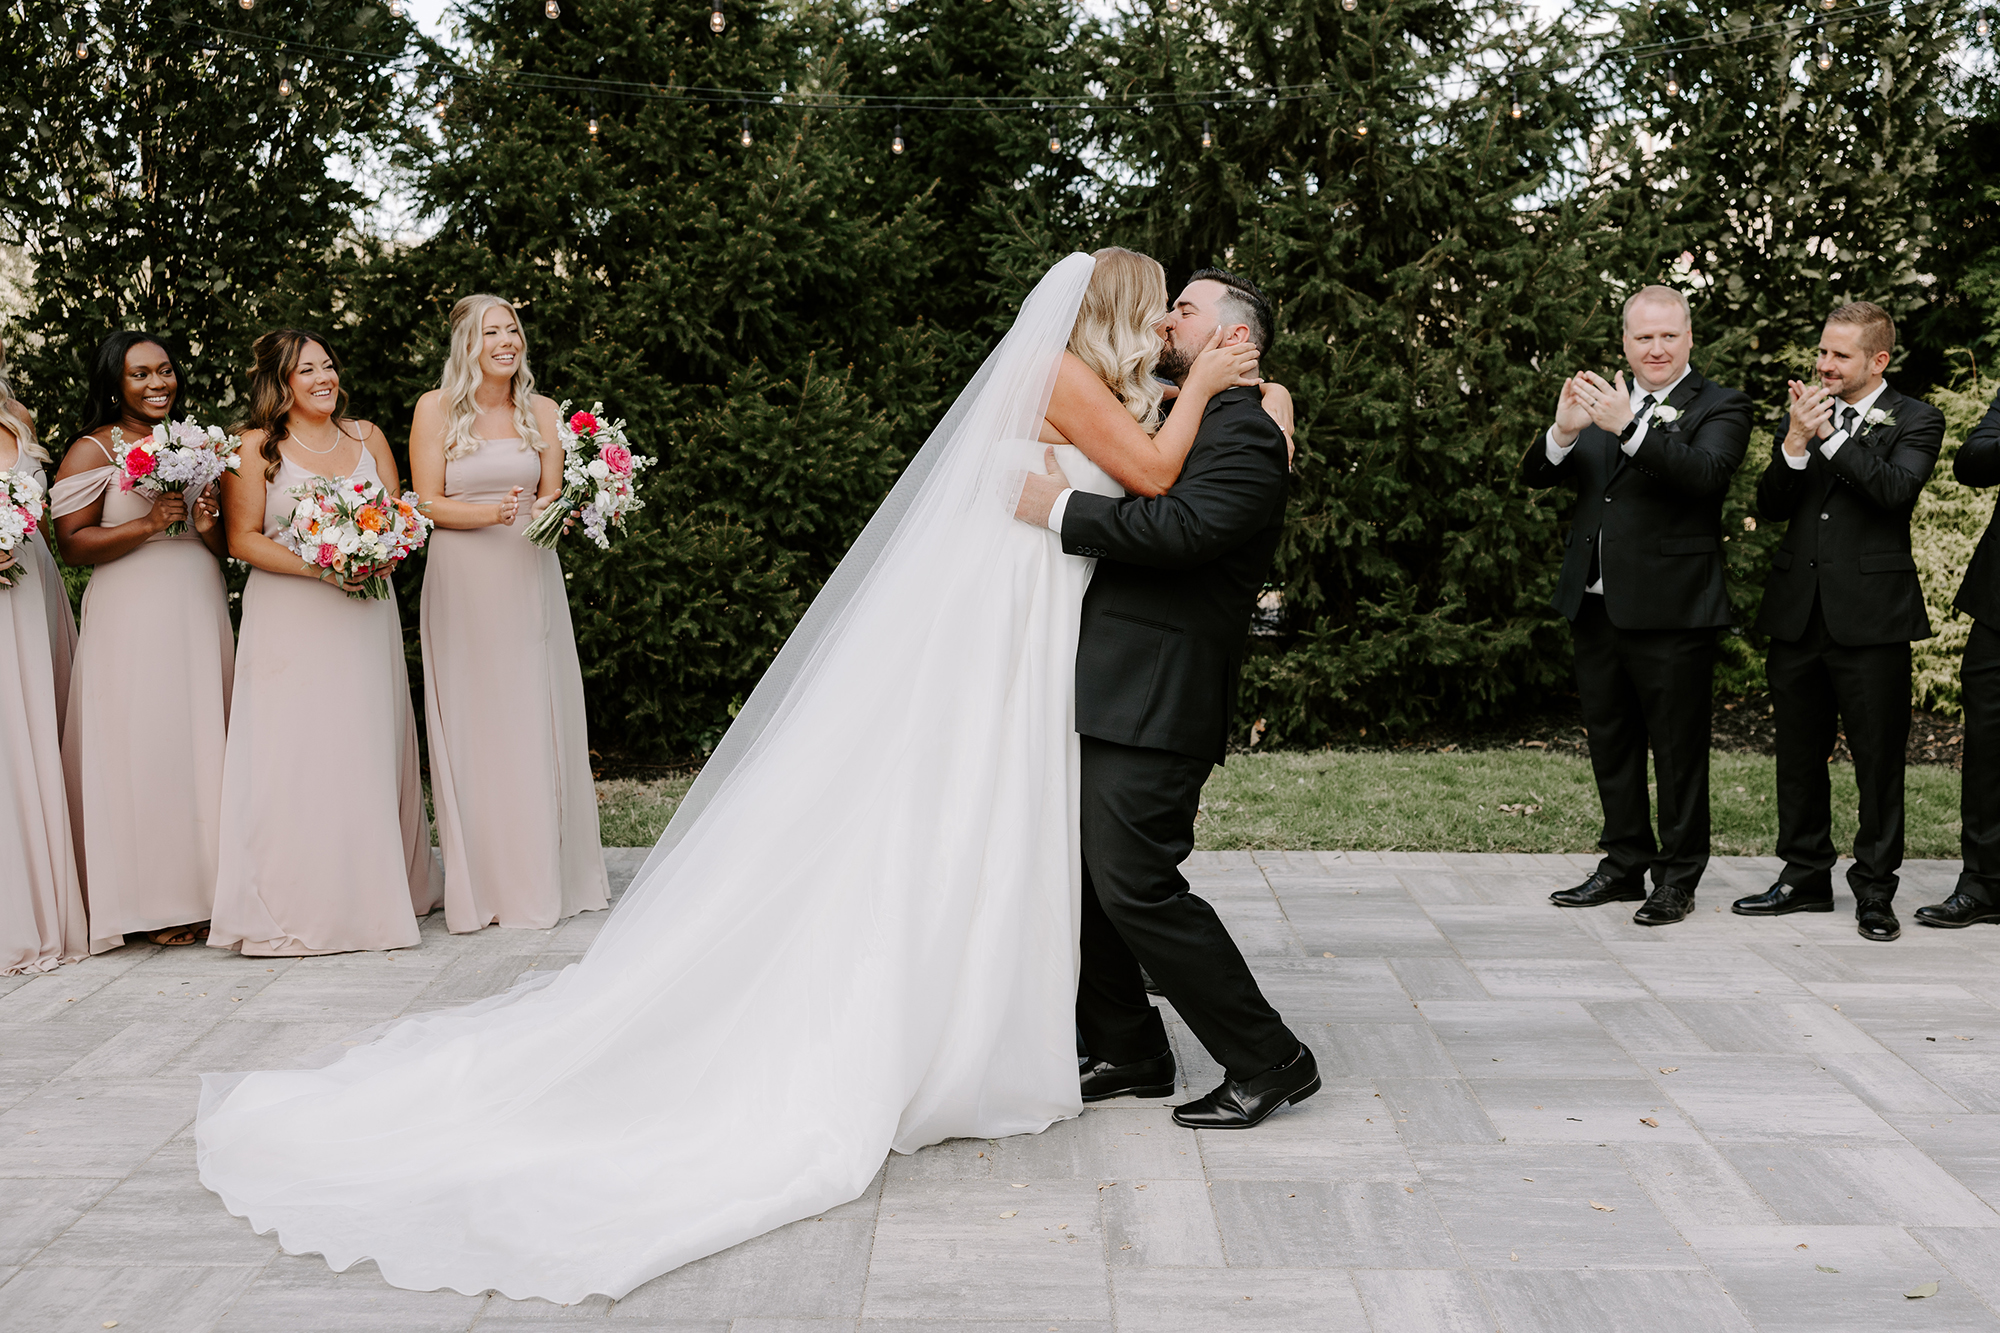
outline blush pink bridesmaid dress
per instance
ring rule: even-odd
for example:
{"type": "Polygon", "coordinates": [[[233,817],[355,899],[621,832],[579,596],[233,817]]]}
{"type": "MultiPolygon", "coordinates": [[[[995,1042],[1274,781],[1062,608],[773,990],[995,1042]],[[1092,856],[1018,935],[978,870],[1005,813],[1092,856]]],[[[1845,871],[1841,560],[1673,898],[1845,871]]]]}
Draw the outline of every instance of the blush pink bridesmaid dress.
{"type": "MultiPolygon", "coordinates": [[[[59,719],[66,694],[74,624],[56,565],[39,532],[15,552],[21,575],[12,588],[0,589],[0,974],[42,972],[88,956],[88,931],[63,778],[59,719]]],[[[47,482],[38,462],[22,453],[7,469],[47,482]]]]}
{"type": "MultiPolygon", "coordinates": [[[[219,562],[192,530],[174,537],[159,532],[121,558],[95,565],[85,595],[63,739],[63,761],[88,905],[92,953],[120,947],[127,932],[152,932],[209,920],[215,891],[224,751],[235,649],[219,562]]],[[[153,502],[139,491],[121,491],[107,450],[104,465],[55,482],[50,498],[51,518],[75,512],[103,497],[102,525],[115,526],[147,516],[153,502]]],[[[76,448],[104,447],[92,436],[76,448]]]]}
{"type": "Polygon", "coordinates": [[[555,554],[524,540],[542,458],[518,439],[484,440],[473,453],[447,461],[444,494],[467,503],[497,503],[517,484],[526,491],[514,524],[467,530],[436,529],[429,541],[420,617],[432,791],[445,877],[445,922],[456,933],[489,926],[546,928],[575,913],[605,908],[609,901],[589,755],[580,667],[560,562],[555,554]]]}
{"type": "MultiPolygon", "coordinates": [[[[289,956],[411,947],[419,942],[418,918],[436,909],[443,895],[424,810],[416,734],[396,601],[351,599],[333,583],[252,569],[244,594],[223,776],[218,873],[209,944],[255,956],[289,956]]],[[[287,456],[266,491],[264,533],[274,535],[288,523],[296,499],[287,492],[313,475],[287,456]]],[[[372,455],[364,448],[353,475],[379,480],[372,455]]]]}

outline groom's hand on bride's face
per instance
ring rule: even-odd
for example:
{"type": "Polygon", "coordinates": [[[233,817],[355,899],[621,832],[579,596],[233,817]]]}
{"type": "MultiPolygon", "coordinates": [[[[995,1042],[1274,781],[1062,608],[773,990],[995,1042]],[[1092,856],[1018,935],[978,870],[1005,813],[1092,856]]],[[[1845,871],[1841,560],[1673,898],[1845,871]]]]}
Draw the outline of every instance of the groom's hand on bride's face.
{"type": "Polygon", "coordinates": [[[1016,519],[1040,527],[1045,527],[1055,501],[1070,485],[1057,460],[1054,446],[1045,448],[1045,473],[1028,472],[1025,477],[1022,493],[1016,509],[1016,519]]]}

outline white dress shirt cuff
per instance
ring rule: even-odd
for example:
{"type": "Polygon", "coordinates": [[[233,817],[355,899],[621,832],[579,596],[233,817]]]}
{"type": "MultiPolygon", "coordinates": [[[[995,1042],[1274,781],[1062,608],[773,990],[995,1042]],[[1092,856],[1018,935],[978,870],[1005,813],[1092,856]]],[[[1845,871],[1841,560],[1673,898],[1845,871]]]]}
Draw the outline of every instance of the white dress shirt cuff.
{"type": "Polygon", "coordinates": [[[1046,527],[1060,537],[1062,530],[1062,525],[1068,502],[1074,492],[1074,488],[1065,488],[1053,502],[1046,521],[1046,527]]]}
{"type": "Polygon", "coordinates": [[[1560,445],[1555,440],[1555,427],[1551,426],[1545,436],[1546,454],[1551,464],[1560,465],[1575,445],[1574,439],[1568,446],[1560,445]]]}
{"type": "Polygon", "coordinates": [[[1804,454],[1794,455],[1789,451],[1781,448],[1780,452],[1787,466],[1794,470],[1804,470],[1808,463],[1808,456],[1804,454]]]}
{"type": "MultiPolygon", "coordinates": [[[[1848,440],[1849,436],[1847,430],[1838,430],[1819,446],[1822,456],[1830,460],[1841,446],[1848,440]]],[[[1803,467],[1803,459],[1799,465],[1803,467]]]]}

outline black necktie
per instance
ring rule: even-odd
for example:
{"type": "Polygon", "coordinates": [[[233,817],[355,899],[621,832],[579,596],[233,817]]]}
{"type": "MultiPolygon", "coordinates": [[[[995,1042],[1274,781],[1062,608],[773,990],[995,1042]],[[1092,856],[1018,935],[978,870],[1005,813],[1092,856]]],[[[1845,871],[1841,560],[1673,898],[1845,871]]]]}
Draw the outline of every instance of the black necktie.
{"type": "Polygon", "coordinates": [[[1855,407],[1849,406],[1843,411],[1841,427],[1851,438],[1854,434],[1859,413],[1855,407]]]}

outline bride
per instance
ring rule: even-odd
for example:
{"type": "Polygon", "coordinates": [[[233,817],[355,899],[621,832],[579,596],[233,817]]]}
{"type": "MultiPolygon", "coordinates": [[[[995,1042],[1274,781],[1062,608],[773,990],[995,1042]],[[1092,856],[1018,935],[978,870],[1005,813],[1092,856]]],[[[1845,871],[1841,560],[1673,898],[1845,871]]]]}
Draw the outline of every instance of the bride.
{"type": "Polygon", "coordinates": [[[1073,1025],[1080,901],[1073,676],[1079,607],[1091,562],[1062,554],[1056,536],[1012,519],[1023,476],[1057,440],[1071,484],[1110,495],[1163,492],[1179,472],[1209,395],[1256,378],[1254,348],[1205,350],[1164,427],[1154,369],[1168,298],[1160,265],[1128,250],[1065,257],[1034,287],[1010,330],[912,462],[778,655],[582,962],[471,1006],[402,1019],[321,1069],[204,1076],[196,1149],[202,1183],[292,1253],[321,1252],[336,1271],[371,1257],[394,1286],[577,1301],[596,1292],[616,1298],[669,1269],[861,1195],[891,1149],[907,1153],[944,1139],[1033,1133],[1081,1111],[1073,1025]]]}

